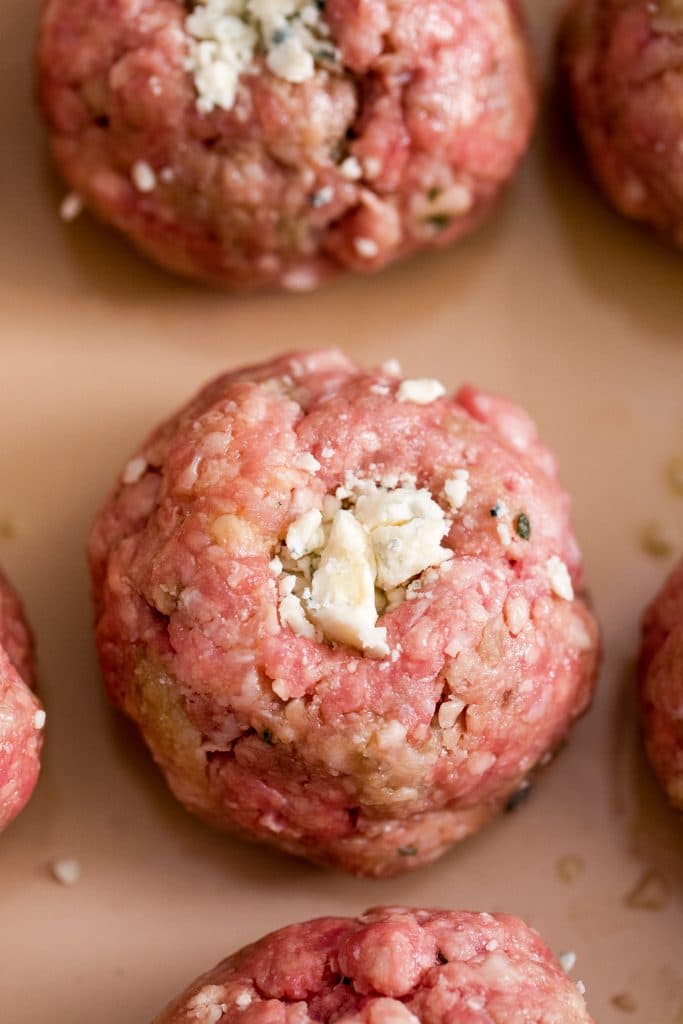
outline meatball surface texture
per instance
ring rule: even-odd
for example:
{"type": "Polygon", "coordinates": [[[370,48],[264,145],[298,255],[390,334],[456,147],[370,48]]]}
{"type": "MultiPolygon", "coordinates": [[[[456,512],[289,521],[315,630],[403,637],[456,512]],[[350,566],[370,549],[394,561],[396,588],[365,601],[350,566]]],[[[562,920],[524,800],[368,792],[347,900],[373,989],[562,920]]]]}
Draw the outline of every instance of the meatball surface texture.
{"type": "Polygon", "coordinates": [[[683,245],[683,6],[676,0],[575,0],[565,19],[560,48],[562,62],[577,125],[592,169],[606,196],[623,215],[651,226],[678,245],[683,245]]]}
{"type": "MultiPolygon", "coordinates": [[[[45,0],[39,46],[39,94],[57,164],[72,189],[95,215],[119,229],[150,257],[172,271],[233,288],[272,285],[307,291],[340,270],[374,271],[414,250],[445,245],[473,228],[485,217],[527,147],[537,103],[519,0],[271,0],[45,0]]],[[[75,196],[64,208],[66,217],[79,209],[75,196]]]]}
{"type": "Polygon", "coordinates": [[[534,766],[555,748],[590,701],[598,657],[597,626],[583,598],[580,558],[553,458],[524,412],[503,400],[467,387],[451,398],[436,379],[402,379],[395,366],[369,373],[337,351],[297,353],[221,376],[156,431],[128,463],[94,527],[90,544],[100,659],[110,696],[138,725],[177,798],[203,819],[307,857],[366,875],[393,874],[431,860],[492,817],[523,784],[534,766]]]}
{"type": "Polygon", "coordinates": [[[500,1021],[513,1024],[592,1024],[582,995],[560,968],[539,936],[516,917],[483,913],[435,911],[391,907],[373,909],[357,918],[324,918],[282,928],[230,957],[196,981],[156,1019],[155,1024],[307,1024],[314,1022],[348,1024],[448,1024],[500,1021]]]}
{"type": "Polygon", "coordinates": [[[640,698],[647,753],[660,781],[673,805],[683,812],[683,559],[674,570],[646,612],[643,621],[643,634],[640,659],[640,698]]]}
{"type": "Polygon", "coordinates": [[[34,658],[32,638],[18,598],[4,575],[0,572],[0,832],[12,821],[28,802],[39,776],[44,713],[38,700],[32,691],[34,684],[34,658]]]}

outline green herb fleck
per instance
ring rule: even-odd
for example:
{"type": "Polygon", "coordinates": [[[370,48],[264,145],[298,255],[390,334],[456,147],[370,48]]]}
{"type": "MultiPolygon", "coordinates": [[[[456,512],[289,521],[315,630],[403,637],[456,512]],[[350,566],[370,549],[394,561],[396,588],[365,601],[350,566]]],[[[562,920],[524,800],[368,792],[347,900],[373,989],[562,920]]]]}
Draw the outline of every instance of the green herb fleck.
{"type": "Polygon", "coordinates": [[[449,214],[435,214],[426,218],[426,222],[431,226],[437,230],[444,230],[452,223],[453,217],[449,214]]]}
{"type": "Polygon", "coordinates": [[[261,738],[267,745],[273,746],[275,742],[272,731],[266,728],[261,734],[261,738]]]}
{"type": "Polygon", "coordinates": [[[531,533],[531,525],[528,516],[522,512],[516,517],[514,525],[515,525],[515,529],[519,537],[524,540],[529,541],[531,533]]]}
{"type": "Polygon", "coordinates": [[[405,857],[409,857],[416,856],[418,852],[418,848],[413,845],[403,847],[399,847],[398,850],[399,855],[405,857]]]}

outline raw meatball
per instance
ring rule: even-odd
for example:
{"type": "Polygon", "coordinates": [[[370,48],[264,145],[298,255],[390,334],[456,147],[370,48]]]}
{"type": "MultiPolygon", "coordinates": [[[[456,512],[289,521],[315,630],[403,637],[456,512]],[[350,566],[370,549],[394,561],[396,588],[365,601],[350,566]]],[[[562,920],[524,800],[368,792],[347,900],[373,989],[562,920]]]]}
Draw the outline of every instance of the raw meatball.
{"type": "Polygon", "coordinates": [[[203,819],[304,856],[361,874],[390,875],[429,861],[494,816],[589,703],[597,665],[597,627],[583,599],[580,559],[552,458],[521,409],[466,387],[453,399],[436,380],[403,380],[389,372],[364,372],[336,350],[292,355],[221,377],[154,433],[125,468],[93,531],[90,545],[100,658],[110,696],[136,721],[176,796],[203,819]]]}
{"type": "Polygon", "coordinates": [[[683,559],[652,603],[644,616],[640,666],[640,684],[641,706],[648,756],[673,806],[683,811],[683,559]]]}
{"type": "Polygon", "coordinates": [[[32,639],[19,601],[4,576],[0,572],[0,832],[4,829],[23,808],[30,798],[39,774],[44,713],[32,690],[34,682],[34,660],[32,639]]]}
{"type": "Polygon", "coordinates": [[[516,917],[483,913],[416,910],[396,907],[374,909],[357,918],[324,918],[286,927],[239,951],[193,983],[156,1019],[155,1024],[307,1024],[421,1024],[497,1021],[513,1024],[592,1024],[582,995],[565,975],[540,937],[516,917]]]}
{"type": "Polygon", "coordinates": [[[593,170],[608,198],[622,214],[650,225],[671,238],[677,245],[683,243],[683,6],[678,0],[575,0],[564,25],[562,57],[576,119],[593,170]]]}
{"type": "MultiPolygon", "coordinates": [[[[198,0],[46,0],[39,50],[40,95],[57,163],[72,188],[98,217],[116,226],[153,259],[172,271],[228,286],[278,285],[308,290],[339,270],[373,271],[418,248],[446,245],[484,219],[527,146],[536,105],[520,0],[198,0]]],[[[79,208],[75,198],[64,207],[67,217],[79,208]]]]}

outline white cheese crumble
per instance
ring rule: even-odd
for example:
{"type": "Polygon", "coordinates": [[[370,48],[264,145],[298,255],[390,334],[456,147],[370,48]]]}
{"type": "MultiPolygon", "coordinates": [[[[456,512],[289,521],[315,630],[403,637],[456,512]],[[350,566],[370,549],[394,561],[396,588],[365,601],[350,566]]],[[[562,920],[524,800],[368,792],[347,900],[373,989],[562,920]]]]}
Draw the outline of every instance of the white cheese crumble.
{"type": "Polygon", "coordinates": [[[429,492],[405,482],[390,489],[375,482],[348,477],[346,484],[324,498],[322,510],[312,509],[299,516],[288,529],[283,547],[270,566],[284,568],[279,580],[281,622],[307,638],[322,635],[335,642],[347,644],[378,658],[389,655],[385,628],[376,625],[379,614],[397,607],[412,588],[420,587],[419,575],[429,568],[436,568],[453,557],[452,551],[441,546],[451,524],[429,492]]]}
{"type": "Polygon", "coordinates": [[[400,363],[396,358],[390,358],[382,363],[380,369],[381,367],[382,372],[389,376],[393,376],[397,377],[402,375],[402,369],[400,363]]]}
{"type": "Polygon", "coordinates": [[[52,874],[56,881],[65,886],[73,886],[79,881],[81,874],[81,869],[80,864],[75,858],[59,858],[51,863],[50,868],[52,874]]]}
{"type": "Polygon", "coordinates": [[[150,193],[156,188],[157,180],[155,171],[146,161],[138,160],[133,165],[131,171],[131,178],[134,185],[137,190],[142,193],[150,193]]]}
{"type": "Polygon", "coordinates": [[[234,106],[240,76],[254,65],[256,56],[264,53],[266,65],[273,74],[293,84],[298,84],[312,77],[315,71],[315,61],[336,62],[339,55],[331,43],[329,29],[316,3],[305,0],[200,0],[184,23],[190,44],[185,68],[192,73],[198,97],[196,106],[201,113],[208,113],[216,107],[228,110],[234,106]]]}
{"type": "Polygon", "coordinates": [[[568,974],[574,969],[577,959],[576,953],[572,951],[568,951],[559,954],[558,961],[563,971],[568,974]]]}
{"type": "Polygon", "coordinates": [[[39,709],[34,713],[33,718],[33,725],[37,730],[41,730],[44,728],[46,721],[46,713],[43,709],[39,709]]]}
{"type": "Polygon", "coordinates": [[[339,171],[344,178],[350,181],[354,181],[358,180],[362,177],[363,171],[362,167],[358,159],[354,156],[348,156],[339,166],[339,171]]]}
{"type": "Polygon", "coordinates": [[[358,255],[365,259],[374,259],[378,254],[379,250],[379,246],[373,239],[362,237],[358,237],[354,239],[354,248],[358,255]]]}
{"type": "Polygon", "coordinates": [[[60,205],[59,212],[61,219],[66,222],[70,222],[76,219],[82,211],[84,205],[81,196],[75,192],[70,192],[65,196],[60,205]]]}
{"type": "Polygon", "coordinates": [[[311,509],[298,518],[289,528],[286,537],[286,544],[293,559],[299,559],[324,545],[325,537],[322,527],[322,513],[316,509],[311,509]]]}
{"type": "Polygon", "coordinates": [[[547,560],[545,568],[553,592],[559,597],[570,602],[574,599],[574,593],[571,578],[567,566],[558,556],[555,555],[547,560]]]}
{"type": "Polygon", "coordinates": [[[459,469],[454,472],[452,477],[445,482],[444,487],[444,492],[450,506],[453,511],[457,511],[463,507],[469,494],[469,472],[464,469],[459,469]]]}
{"type": "Polygon", "coordinates": [[[321,467],[321,465],[317,459],[310,453],[303,453],[294,458],[294,463],[295,467],[310,473],[316,473],[321,467]]]}
{"type": "Polygon", "coordinates": [[[147,460],[142,456],[136,456],[130,460],[124,468],[121,479],[124,485],[130,485],[139,481],[145,473],[148,467],[147,460]]]}
{"type": "Polygon", "coordinates": [[[235,1004],[238,1009],[243,1010],[247,1008],[252,1002],[252,996],[249,991],[245,990],[240,992],[235,999],[235,1004]]]}
{"type": "Polygon", "coordinates": [[[446,391],[442,383],[435,379],[429,378],[420,378],[416,379],[407,379],[401,382],[398,390],[397,397],[399,402],[410,402],[421,405],[426,405],[445,395],[446,391]]]}

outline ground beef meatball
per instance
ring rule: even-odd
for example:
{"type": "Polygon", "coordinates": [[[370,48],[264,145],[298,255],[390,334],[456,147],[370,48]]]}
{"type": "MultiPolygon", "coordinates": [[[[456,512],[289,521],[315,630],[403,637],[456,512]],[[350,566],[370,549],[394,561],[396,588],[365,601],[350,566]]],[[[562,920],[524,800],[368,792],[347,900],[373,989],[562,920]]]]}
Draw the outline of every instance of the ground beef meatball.
{"type": "Polygon", "coordinates": [[[45,714],[32,691],[34,680],[33,642],[20,603],[4,576],[0,573],[0,832],[6,827],[28,802],[37,780],[40,766],[39,762],[45,714]]]}
{"type": "Polygon", "coordinates": [[[450,398],[436,379],[400,379],[395,366],[365,373],[336,350],[291,355],[220,377],[154,433],[127,465],[95,525],[90,544],[100,659],[110,696],[136,721],[177,798],[203,819],[310,858],[362,874],[387,876],[429,861],[492,817],[558,743],[589,702],[597,663],[597,627],[583,599],[580,560],[552,455],[538,440],[533,424],[518,407],[467,387],[450,398]]]}
{"type": "Polygon", "coordinates": [[[578,127],[594,171],[606,195],[622,214],[648,224],[670,237],[675,243],[683,246],[683,9],[679,0],[575,0],[565,21],[561,46],[562,60],[578,127]]]}
{"type": "Polygon", "coordinates": [[[397,907],[374,909],[357,918],[324,918],[286,927],[239,951],[193,983],[156,1019],[155,1024],[287,1024],[421,1024],[445,1024],[498,1021],[513,1024],[592,1024],[582,994],[565,975],[540,937],[516,917],[483,913],[418,910],[397,907]]]}
{"type": "MultiPolygon", "coordinates": [[[[339,270],[373,271],[416,249],[447,244],[479,224],[510,177],[527,144],[534,116],[535,94],[519,0],[199,0],[45,0],[39,48],[40,96],[58,165],[70,185],[95,215],[117,227],[154,260],[173,271],[228,286],[280,285],[308,290],[339,270]]],[[[64,206],[66,217],[78,211],[76,195],[64,206]]]]}
{"type": "Polygon", "coordinates": [[[683,812],[683,559],[672,574],[645,614],[643,624],[643,635],[640,658],[640,687],[641,707],[647,750],[651,762],[669,798],[675,807],[683,812]]]}

